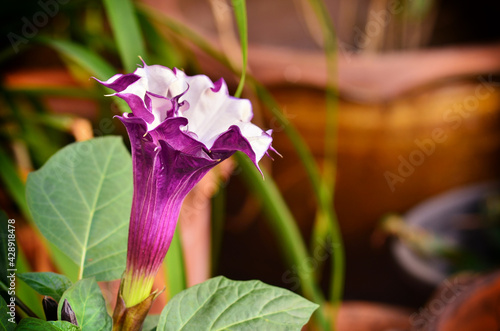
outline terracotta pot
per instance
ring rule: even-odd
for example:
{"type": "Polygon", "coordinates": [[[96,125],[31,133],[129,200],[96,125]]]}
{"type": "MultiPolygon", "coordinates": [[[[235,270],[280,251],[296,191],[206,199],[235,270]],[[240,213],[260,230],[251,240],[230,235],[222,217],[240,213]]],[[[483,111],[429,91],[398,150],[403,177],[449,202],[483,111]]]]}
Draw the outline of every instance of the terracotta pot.
{"type": "Polygon", "coordinates": [[[496,331],[500,329],[500,272],[497,271],[490,274],[471,278],[466,276],[464,280],[451,280],[431,299],[426,307],[411,317],[413,330],[444,331],[496,331]]]}
{"type": "Polygon", "coordinates": [[[409,330],[410,325],[409,318],[409,311],[405,309],[393,306],[366,302],[353,301],[343,303],[339,311],[337,319],[337,331],[375,331],[398,330],[409,330]]]}
{"type": "MultiPolygon", "coordinates": [[[[475,92],[482,83],[462,81],[456,83],[439,85],[432,89],[398,98],[385,103],[363,104],[340,100],[338,123],[338,168],[336,190],[336,207],[344,234],[351,240],[360,239],[366,240],[382,215],[390,211],[401,212],[430,196],[456,186],[498,177],[500,142],[500,88],[492,86],[487,98],[480,100],[475,98],[475,92]],[[478,101],[476,106],[462,114],[453,108],[457,105],[464,105],[473,98],[478,101]]],[[[320,165],[323,157],[325,109],[323,92],[317,89],[287,87],[273,88],[273,93],[285,111],[286,116],[300,130],[320,165]]],[[[274,147],[285,157],[274,162],[274,177],[282,189],[294,212],[303,223],[314,218],[314,200],[309,188],[306,176],[288,140],[276,126],[274,147]]]]}

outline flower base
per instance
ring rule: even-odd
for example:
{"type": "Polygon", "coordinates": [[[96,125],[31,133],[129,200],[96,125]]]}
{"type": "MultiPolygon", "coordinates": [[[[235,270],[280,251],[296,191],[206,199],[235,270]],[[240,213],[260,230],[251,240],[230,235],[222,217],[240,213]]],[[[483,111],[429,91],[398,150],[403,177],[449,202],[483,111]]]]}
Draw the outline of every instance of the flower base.
{"type": "Polygon", "coordinates": [[[150,294],[146,299],[139,303],[135,305],[127,308],[125,302],[122,296],[122,285],[118,293],[116,305],[113,314],[113,331],[130,331],[141,330],[144,321],[154,301],[161,292],[155,291],[150,294]]]}

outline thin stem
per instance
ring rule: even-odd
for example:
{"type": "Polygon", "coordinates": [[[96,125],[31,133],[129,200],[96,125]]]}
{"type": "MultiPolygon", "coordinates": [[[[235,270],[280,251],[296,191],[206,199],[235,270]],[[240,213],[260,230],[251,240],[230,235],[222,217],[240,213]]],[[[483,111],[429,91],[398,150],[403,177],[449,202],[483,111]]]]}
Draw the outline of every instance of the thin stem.
{"type": "Polygon", "coordinates": [[[304,267],[310,259],[305,244],[294,219],[291,213],[272,178],[263,170],[265,180],[263,180],[261,174],[247,157],[239,152],[235,154],[238,163],[246,174],[245,179],[247,184],[253,191],[258,192],[257,196],[263,205],[265,212],[283,251],[288,253],[284,255],[288,258],[289,265],[293,266],[299,279],[304,296],[322,306],[316,313],[317,320],[322,326],[323,330],[330,330],[330,320],[327,314],[321,309],[325,307],[325,299],[320,289],[314,280],[313,273],[309,268],[304,267]]]}
{"type": "Polygon", "coordinates": [[[248,49],[247,23],[246,4],[246,0],[232,0],[232,2],[237,23],[240,39],[241,48],[242,52],[242,57],[241,78],[234,96],[239,98],[242,92],[245,82],[247,65],[248,49]]]}
{"type": "MultiPolygon", "coordinates": [[[[334,91],[334,87],[337,79],[336,37],[335,30],[323,1],[321,0],[310,0],[311,5],[315,11],[320,22],[323,32],[325,54],[327,65],[326,107],[325,150],[325,156],[322,187],[325,191],[325,195],[330,195],[330,203],[333,204],[335,187],[337,152],[338,110],[338,98],[334,91]]],[[[345,265],[343,244],[340,230],[334,210],[329,209],[325,211],[331,214],[326,215],[329,221],[330,234],[332,238],[333,251],[332,266],[332,277],[330,281],[330,294],[329,298],[335,309],[339,307],[342,297],[344,282],[344,271],[345,265]]]]}

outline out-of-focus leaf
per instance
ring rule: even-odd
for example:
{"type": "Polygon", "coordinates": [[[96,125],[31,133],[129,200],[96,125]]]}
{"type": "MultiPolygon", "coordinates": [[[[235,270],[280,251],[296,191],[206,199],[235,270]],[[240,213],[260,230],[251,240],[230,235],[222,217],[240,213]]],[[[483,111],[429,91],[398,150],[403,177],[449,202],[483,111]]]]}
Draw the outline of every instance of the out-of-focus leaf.
{"type": "Polygon", "coordinates": [[[184,67],[184,59],[183,55],[179,53],[172,43],[170,43],[167,39],[163,37],[153,24],[143,12],[139,11],[137,12],[139,21],[144,33],[147,37],[146,41],[150,52],[150,59],[153,63],[157,63],[171,68],[175,67],[180,68],[184,67]]]}
{"type": "Polygon", "coordinates": [[[92,74],[101,79],[106,79],[116,74],[116,70],[97,54],[81,45],[64,40],[42,38],[41,41],[47,44],[62,54],[75,62],[92,74]]]}
{"type": "Polygon", "coordinates": [[[15,321],[14,316],[9,315],[9,311],[10,311],[8,306],[4,299],[0,296],[0,331],[12,331],[15,329],[16,325],[15,321]]]}
{"type": "Polygon", "coordinates": [[[180,231],[180,227],[177,227],[174,234],[172,241],[163,264],[165,271],[168,288],[167,293],[169,298],[171,298],[177,294],[187,288],[186,282],[186,278],[183,254],[181,240],[180,231]]]}
{"type": "Polygon", "coordinates": [[[73,283],[65,276],[51,272],[29,272],[27,273],[18,273],[17,277],[22,280],[28,285],[42,295],[52,297],[55,301],[59,302],[62,295],[73,283]]]}
{"type": "Polygon", "coordinates": [[[2,147],[0,145],[0,177],[3,183],[14,201],[19,207],[21,210],[26,211],[28,210],[25,198],[25,187],[19,176],[17,172],[14,164],[2,147]]]}
{"type": "Polygon", "coordinates": [[[131,0],[104,0],[105,9],[116,41],[121,59],[126,71],[129,72],[134,71],[137,66],[138,58],[140,56],[147,60],[147,55],[144,45],[144,41],[141,33],[133,4],[131,0]]]}

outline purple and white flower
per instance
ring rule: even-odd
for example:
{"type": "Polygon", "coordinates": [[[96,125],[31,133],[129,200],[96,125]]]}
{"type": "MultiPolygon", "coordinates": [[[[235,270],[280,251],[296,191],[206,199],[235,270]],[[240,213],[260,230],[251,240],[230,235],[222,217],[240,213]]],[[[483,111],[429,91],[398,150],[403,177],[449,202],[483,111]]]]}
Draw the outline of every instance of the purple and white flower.
{"type": "Polygon", "coordinates": [[[127,307],[136,305],[150,295],[154,278],[170,246],[183,200],[188,193],[209,170],[238,151],[244,152],[253,162],[258,169],[258,161],[271,149],[271,130],[266,132],[250,122],[253,115],[250,101],[229,96],[227,86],[222,78],[214,83],[205,75],[188,76],[182,71],[157,65],[149,66],[145,64],[133,73],[116,75],[101,83],[117,92],[111,95],[123,98],[133,111],[118,117],[126,127],[131,143],[134,176],[133,180],[134,190],[128,242],[127,264],[122,284],[122,296],[127,307]]]}

